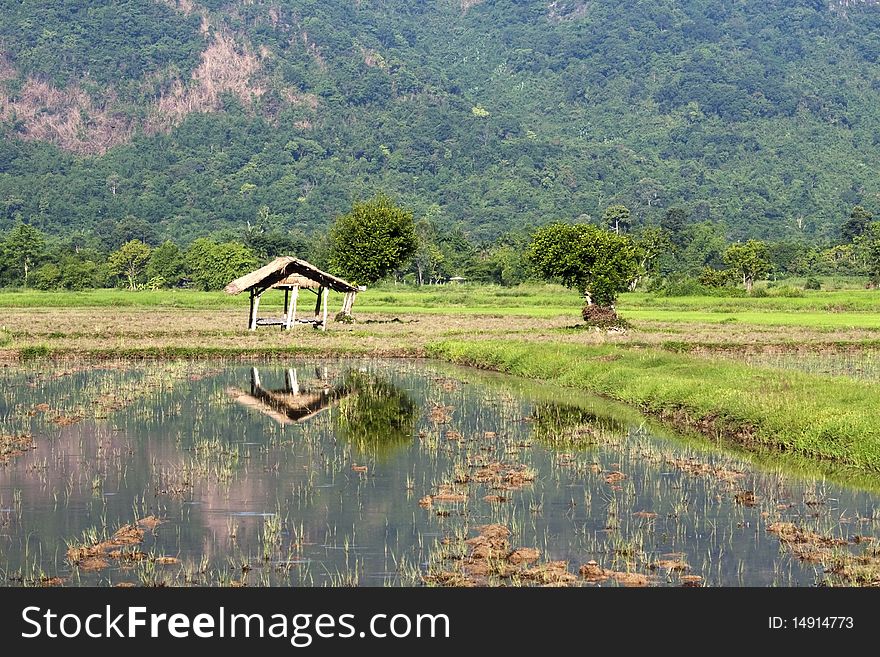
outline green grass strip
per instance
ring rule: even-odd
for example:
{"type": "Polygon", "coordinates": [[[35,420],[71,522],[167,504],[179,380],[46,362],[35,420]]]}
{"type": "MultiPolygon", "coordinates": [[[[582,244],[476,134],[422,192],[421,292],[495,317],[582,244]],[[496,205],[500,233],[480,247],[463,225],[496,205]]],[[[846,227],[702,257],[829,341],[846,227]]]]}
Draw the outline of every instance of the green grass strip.
{"type": "Polygon", "coordinates": [[[684,429],[697,430],[710,437],[730,439],[748,447],[764,447],[838,462],[865,469],[880,470],[880,385],[869,382],[709,359],[683,353],[612,346],[589,346],[489,341],[443,341],[428,346],[429,355],[460,364],[479,367],[579,388],[633,404],[684,429]]]}

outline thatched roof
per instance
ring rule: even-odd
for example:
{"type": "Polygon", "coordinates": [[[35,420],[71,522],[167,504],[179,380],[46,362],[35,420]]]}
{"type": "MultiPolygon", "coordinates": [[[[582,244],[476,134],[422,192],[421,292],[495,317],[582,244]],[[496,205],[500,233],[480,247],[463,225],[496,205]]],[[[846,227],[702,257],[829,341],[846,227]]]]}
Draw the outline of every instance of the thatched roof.
{"type": "Polygon", "coordinates": [[[316,289],[320,287],[320,283],[314,280],[298,274],[294,274],[284,279],[273,285],[274,288],[278,288],[298,286],[299,288],[312,289],[316,289]]]}
{"type": "Polygon", "coordinates": [[[229,294],[236,295],[242,292],[256,288],[261,291],[276,285],[293,276],[298,276],[338,292],[356,292],[359,288],[344,280],[323,271],[306,261],[290,256],[284,256],[277,258],[268,264],[231,282],[224,290],[229,294]]]}

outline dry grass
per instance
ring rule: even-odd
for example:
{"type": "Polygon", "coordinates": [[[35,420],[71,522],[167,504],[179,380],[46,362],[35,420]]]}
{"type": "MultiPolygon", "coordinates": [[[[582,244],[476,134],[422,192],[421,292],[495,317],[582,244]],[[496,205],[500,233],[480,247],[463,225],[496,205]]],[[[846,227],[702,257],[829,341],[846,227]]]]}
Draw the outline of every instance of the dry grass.
{"type": "Polygon", "coordinates": [[[22,435],[10,435],[0,434],[0,464],[7,462],[14,458],[22,455],[31,450],[36,448],[35,443],[32,436],[26,434],[22,435]]]}
{"type": "MultiPolygon", "coordinates": [[[[4,311],[3,329],[11,338],[0,352],[0,359],[15,359],[21,349],[38,345],[48,347],[52,353],[125,355],[176,350],[214,350],[214,355],[260,354],[273,350],[385,356],[422,356],[428,343],[446,339],[514,339],[521,341],[579,345],[617,344],[639,346],[664,346],[682,340],[682,326],[663,323],[640,322],[624,334],[572,329],[577,323],[574,317],[536,317],[494,314],[402,314],[392,323],[387,314],[360,314],[355,324],[331,324],[325,334],[303,325],[288,333],[272,328],[262,328],[253,334],[245,329],[246,309],[183,309],[110,307],[104,308],[76,307],[68,308],[9,308],[4,311]]],[[[808,328],[795,329],[780,327],[688,324],[687,343],[711,345],[706,351],[723,348],[779,351],[794,342],[800,347],[862,341],[872,337],[858,329],[828,331],[808,328]]]]}
{"type": "Polygon", "coordinates": [[[565,561],[540,561],[541,553],[537,548],[523,547],[512,549],[509,540],[511,532],[505,525],[492,524],[477,527],[477,535],[467,539],[445,539],[446,556],[431,567],[423,579],[427,584],[451,587],[464,587],[521,584],[544,586],[568,586],[577,583],[577,577],[569,571],[565,561]]]}

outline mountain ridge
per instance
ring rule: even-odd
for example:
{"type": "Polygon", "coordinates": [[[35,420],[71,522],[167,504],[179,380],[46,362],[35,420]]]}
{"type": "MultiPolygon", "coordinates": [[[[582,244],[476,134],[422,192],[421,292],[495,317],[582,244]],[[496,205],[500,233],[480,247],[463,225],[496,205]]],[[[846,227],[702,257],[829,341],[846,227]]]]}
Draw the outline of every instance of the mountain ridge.
{"type": "Polygon", "coordinates": [[[749,236],[820,240],[831,237],[850,206],[880,206],[880,188],[871,169],[878,154],[880,82],[877,2],[775,0],[765,3],[594,1],[443,0],[411,4],[397,0],[233,2],[217,0],[2,2],[0,24],[0,120],[5,137],[0,152],[0,198],[7,202],[0,229],[22,218],[51,231],[87,232],[106,219],[134,215],[157,227],[157,234],[191,238],[214,231],[240,228],[265,206],[284,228],[319,229],[354,200],[385,189],[416,210],[465,227],[478,240],[553,219],[598,218],[606,205],[625,202],[642,222],[656,221],[669,207],[685,206],[693,220],[722,220],[732,239],[749,236]]]}

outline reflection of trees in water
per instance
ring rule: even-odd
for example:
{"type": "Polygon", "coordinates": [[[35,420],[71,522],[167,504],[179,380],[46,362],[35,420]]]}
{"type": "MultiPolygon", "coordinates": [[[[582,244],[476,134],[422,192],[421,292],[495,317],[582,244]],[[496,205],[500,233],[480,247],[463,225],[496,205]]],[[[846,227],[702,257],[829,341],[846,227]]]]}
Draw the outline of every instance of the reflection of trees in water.
{"type": "Polygon", "coordinates": [[[375,375],[353,372],[346,376],[344,386],[349,395],[339,402],[338,412],[334,416],[334,426],[337,436],[354,447],[362,454],[368,456],[385,456],[412,441],[417,414],[417,406],[406,392],[386,379],[375,375]]]}
{"type": "Polygon", "coordinates": [[[540,403],[535,405],[530,417],[533,429],[533,438],[553,445],[576,444],[596,444],[623,435],[628,427],[610,416],[598,415],[578,406],[549,403],[540,403]]]}

